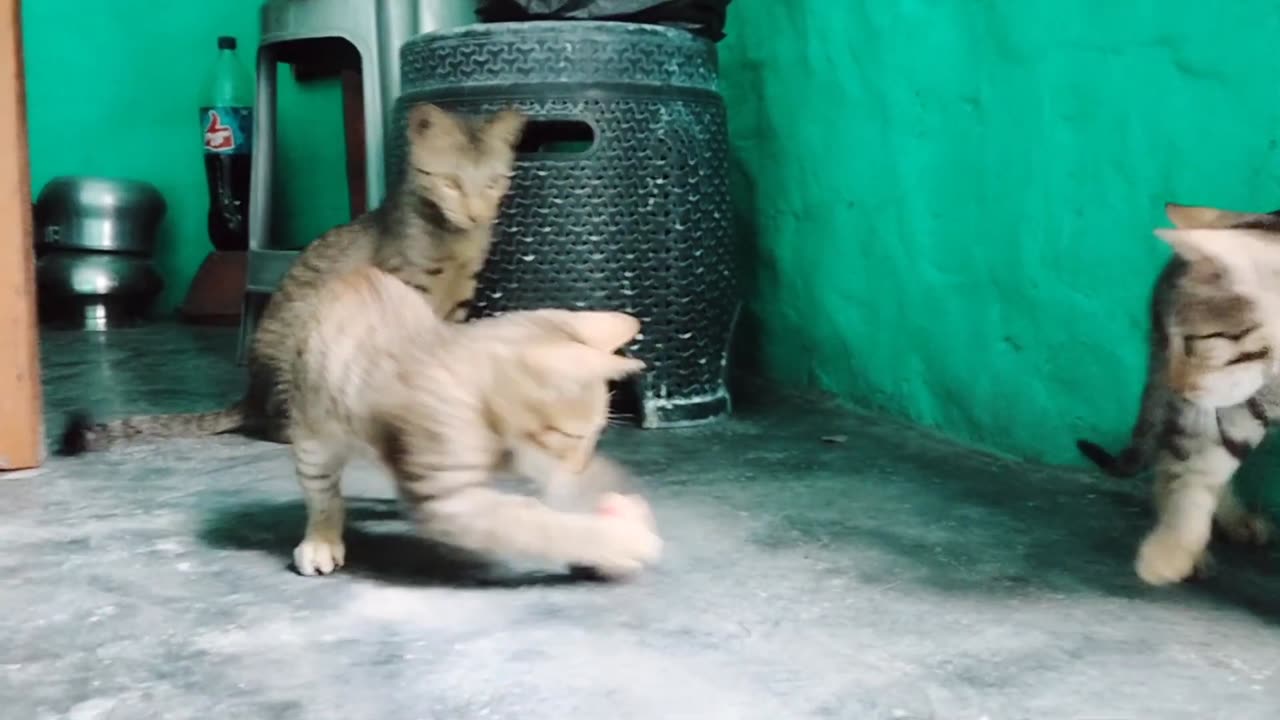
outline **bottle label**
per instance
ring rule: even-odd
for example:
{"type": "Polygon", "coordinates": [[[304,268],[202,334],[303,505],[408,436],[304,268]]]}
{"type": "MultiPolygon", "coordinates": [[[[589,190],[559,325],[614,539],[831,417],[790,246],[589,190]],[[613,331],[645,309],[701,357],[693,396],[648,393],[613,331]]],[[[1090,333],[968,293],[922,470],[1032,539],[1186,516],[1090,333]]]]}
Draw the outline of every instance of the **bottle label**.
{"type": "Polygon", "coordinates": [[[223,106],[201,108],[204,137],[204,153],[240,155],[251,153],[251,144],[253,115],[251,107],[236,107],[223,106]]]}

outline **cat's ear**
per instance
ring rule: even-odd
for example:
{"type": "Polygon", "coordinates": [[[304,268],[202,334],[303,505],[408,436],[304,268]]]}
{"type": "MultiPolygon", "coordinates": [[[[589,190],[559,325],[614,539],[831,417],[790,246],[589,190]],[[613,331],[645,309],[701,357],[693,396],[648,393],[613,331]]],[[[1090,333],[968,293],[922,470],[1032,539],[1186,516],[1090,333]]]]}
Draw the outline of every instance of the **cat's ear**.
{"type": "Polygon", "coordinates": [[[1154,230],[1157,237],[1169,244],[1176,253],[1188,261],[1194,263],[1211,262],[1223,271],[1227,281],[1236,292],[1251,292],[1259,286],[1262,273],[1280,266],[1280,240],[1275,235],[1255,230],[1203,228],[1169,229],[1162,228],[1154,230]]]}
{"type": "Polygon", "coordinates": [[[1165,203],[1165,212],[1170,221],[1178,228],[1227,228],[1254,218],[1256,214],[1220,209],[1207,206],[1191,206],[1169,202],[1165,203]]]}
{"type": "Polygon", "coordinates": [[[419,140],[426,136],[429,132],[447,127],[455,126],[456,122],[452,114],[433,104],[417,104],[410,109],[407,116],[407,134],[410,141],[419,140]]]}
{"type": "Polygon", "coordinates": [[[486,135],[504,145],[515,148],[521,137],[528,118],[524,114],[513,108],[509,108],[498,111],[491,117],[486,126],[486,135]]]}
{"type": "Polygon", "coordinates": [[[619,379],[644,370],[646,366],[643,361],[618,355],[579,343],[564,341],[538,344],[524,350],[522,354],[524,361],[538,373],[550,378],[562,378],[586,381],[603,381],[619,379]]]}

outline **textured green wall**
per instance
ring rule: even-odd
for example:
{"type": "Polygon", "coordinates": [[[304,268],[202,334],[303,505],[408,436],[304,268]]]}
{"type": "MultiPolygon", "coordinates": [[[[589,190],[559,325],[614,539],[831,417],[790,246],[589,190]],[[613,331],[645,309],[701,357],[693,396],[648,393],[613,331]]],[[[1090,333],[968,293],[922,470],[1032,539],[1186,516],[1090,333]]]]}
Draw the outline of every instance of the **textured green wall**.
{"type": "MultiPolygon", "coordinates": [[[[1083,433],[1115,445],[1127,433],[1141,385],[1147,289],[1166,252],[1150,234],[1165,200],[1257,208],[1280,207],[1277,134],[1280,130],[1280,14],[1264,0],[1103,3],[936,0],[787,1],[735,0],[721,53],[724,90],[731,110],[737,200],[749,253],[747,348],[764,370],[781,380],[824,388],[860,405],[890,412],[989,448],[1053,462],[1078,462],[1072,440],[1083,433]]],[[[248,64],[256,41],[256,0],[186,3],[27,0],[23,5],[34,191],[57,173],[94,173],[142,178],[157,184],[170,204],[157,259],[168,280],[163,307],[180,303],[190,277],[209,249],[204,229],[206,202],[196,109],[217,34],[236,34],[248,64]]],[[[299,88],[282,72],[281,240],[296,245],[347,217],[339,100],[333,81],[299,88]]]]}
{"type": "Polygon", "coordinates": [[[1116,446],[1128,436],[1145,369],[1146,296],[1167,251],[1152,235],[1166,200],[1269,210],[1280,206],[1280,52],[1280,13],[1265,0],[1089,2],[1069,0],[867,0],[771,2],[740,0],[730,6],[729,36],[721,43],[723,84],[730,111],[736,198],[750,257],[748,324],[755,362],[776,379],[826,389],[854,403],[922,423],[974,444],[1048,462],[1080,463],[1072,441],[1083,434],[1116,446]]]}
{"type": "MultiPolygon", "coordinates": [[[[63,174],[94,174],[141,179],[157,185],[170,206],[160,236],[156,262],[166,279],[166,292],[157,305],[164,311],[182,302],[192,275],[211,248],[205,228],[207,205],[198,111],[203,83],[216,55],[216,36],[227,33],[238,37],[241,58],[251,73],[255,59],[259,0],[224,0],[217,2],[122,0],[91,2],[84,0],[27,0],[22,4],[33,193],[52,177],[63,174]]],[[[291,73],[281,72],[278,206],[280,210],[276,231],[281,243],[299,244],[348,217],[343,156],[340,92],[336,80],[294,85],[291,73]]]]}

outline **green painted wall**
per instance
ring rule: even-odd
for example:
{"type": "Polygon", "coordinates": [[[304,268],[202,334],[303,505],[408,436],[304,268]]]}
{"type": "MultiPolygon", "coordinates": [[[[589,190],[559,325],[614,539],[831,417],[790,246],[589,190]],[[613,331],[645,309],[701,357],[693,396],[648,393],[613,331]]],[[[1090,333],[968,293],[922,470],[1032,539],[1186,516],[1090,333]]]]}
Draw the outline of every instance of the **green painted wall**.
{"type": "MultiPolygon", "coordinates": [[[[747,358],[781,381],[827,389],[849,401],[925,424],[972,443],[1032,459],[1077,463],[1073,440],[1083,433],[1114,445],[1122,441],[1134,413],[1143,372],[1146,295],[1166,251],[1150,234],[1165,200],[1268,209],[1280,206],[1280,55],[1274,52],[1280,17],[1265,0],[1102,3],[938,0],[734,1],[721,54],[724,91],[730,107],[736,196],[748,260],[747,358]]],[[[142,178],[157,184],[170,204],[157,261],[168,280],[163,309],[180,303],[191,275],[210,248],[204,234],[206,202],[197,115],[199,94],[219,33],[237,35],[245,63],[253,62],[258,0],[182,3],[26,0],[24,14],[33,190],[58,173],[92,173],[142,178]]],[[[298,86],[283,72],[279,240],[296,246],[347,217],[339,98],[335,81],[298,86]]]]}
{"type": "Polygon", "coordinates": [[[724,90],[730,110],[735,192],[749,258],[748,359],[782,381],[826,389],[853,403],[931,426],[962,440],[1015,455],[1058,463],[1080,463],[1073,442],[1082,433],[1117,447],[1126,438],[1138,401],[1145,364],[1146,303],[1151,283],[1169,252],[1152,235],[1166,200],[1269,210],[1280,206],[1280,13],[1266,0],[1089,2],[1069,0],[863,0],[737,1],[730,6],[728,36],[720,46],[724,90]]]}
{"type": "MultiPolygon", "coordinates": [[[[33,194],[49,179],[60,174],[95,174],[142,179],[157,185],[170,206],[160,236],[156,262],[166,279],[166,290],[158,305],[163,312],[181,303],[192,275],[211,248],[206,232],[207,195],[201,152],[200,93],[216,53],[216,36],[226,33],[238,37],[242,62],[252,71],[258,34],[257,0],[225,0],[216,3],[125,0],[90,2],[83,0],[27,0],[22,4],[33,194]]],[[[335,79],[297,86],[289,72],[281,72],[278,205],[277,237],[283,244],[298,245],[349,217],[344,170],[340,92],[335,79]]]]}

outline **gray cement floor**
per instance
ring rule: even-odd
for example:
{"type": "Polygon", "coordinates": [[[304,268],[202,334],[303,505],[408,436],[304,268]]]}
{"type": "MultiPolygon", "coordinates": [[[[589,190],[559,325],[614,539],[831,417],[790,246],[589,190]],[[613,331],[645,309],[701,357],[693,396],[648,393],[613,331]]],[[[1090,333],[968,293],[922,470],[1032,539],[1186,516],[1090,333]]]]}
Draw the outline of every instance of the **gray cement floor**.
{"type": "MultiPolygon", "coordinates": [[[[355,468],[347,487],[355,497],[347,569],[329,578],[302,578],[287,568],[303,517],[285,448],[231,437],[148,446],[79,459],[53,459],[39,472],[0,480],[0,719],[54,718],[497,719],[543,720],[880,718],[987,720],[1275,718],[1280,711],[1280,581],[1267,553],[1227,553],[1216,579],[1169,590],[1146,590],[1131,573],[1131,555],[1148,518],[1139,486],[1004,461],[950,446],[906,428],[809,401],[746,399],[733,421],[693,431],[611,430],[605,446],[645,479],[668,546],[663,565],[629,585],[574,584],[555,574],[487,571],[447,561],[414,538],[391,502],[391,485],[371,466],[355,468]],[[834,433],[848,436],[842,445],[820,441],[834,433]]],[[[49,333],[43,343],[51,431],[69,407],[88,404],[106,414],[213,407],[235,395],[239,380],[230,331],[159,326],[104,335],[49,333]]]]}

